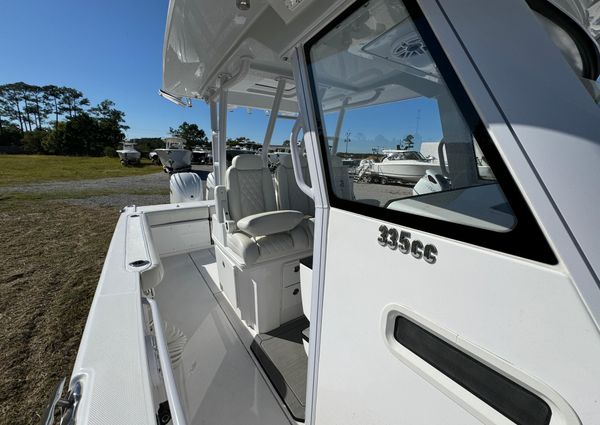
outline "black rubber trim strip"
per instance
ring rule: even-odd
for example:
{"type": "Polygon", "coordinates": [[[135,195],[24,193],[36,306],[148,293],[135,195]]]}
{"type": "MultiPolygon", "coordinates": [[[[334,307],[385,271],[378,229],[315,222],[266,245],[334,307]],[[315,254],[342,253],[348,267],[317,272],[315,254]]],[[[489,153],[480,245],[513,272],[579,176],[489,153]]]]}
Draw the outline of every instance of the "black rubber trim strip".
{"type": "MultiPolygon", "coordinates": [[[[383,208],[337,197],[333,188],[330,168],[326,165],[325,170],[328,192],[331,206],[337,208],[419,230],[517,256],[552,265],[558,264],[558,260],[501,157],[478,114],[420,8],[415,0],[404,0],[403,2],[414,24],[425,43],[465,120],[472,131],[504,194],[517,219],[515,227],[508,232],[496,232],[451,222],[383,208]]],[[[366,5],[367,1],[357,1],[321,30],[304,46],[312,100],[315,111],[317,131],[320,141],[320,147],[323,158],[328,158],[329,154],[315,84],[315,80],[311,64],[310,50],[314,44],[358,9],[366,5]]]]}
{"type": "Polygon", "coordinates": [[[509,419],[518,425],[549,425],[552,413],[551,409],[547,403],[539,397],[515,382],[465,353],[403,316],[398,316],[395,321],[394,332],[395,340],[429,364],[509,419]]]}
{"type": "Polygon", "coordinates": [[[306,327],[302,332],[302,339],[307,342],[309,342],[310,327],[306,327]]]}
{"type": "Polygon", "coordinates": [[[300,263],[308,268],[312,270],[313,266],[313,256],[309,256],[311,257],[306,257],[300,260],[300,263]]]}
{"type": "Polygon", "coordinates": [[[548,19],[568,33],[576,45],[582,59],[583,71],[582,77],[593,80],[598,78],[600,70],[600,55],[595,44],[588,33],[560,9],[547,0],[526,0],[531,9],[537,12],[548,19]]]}

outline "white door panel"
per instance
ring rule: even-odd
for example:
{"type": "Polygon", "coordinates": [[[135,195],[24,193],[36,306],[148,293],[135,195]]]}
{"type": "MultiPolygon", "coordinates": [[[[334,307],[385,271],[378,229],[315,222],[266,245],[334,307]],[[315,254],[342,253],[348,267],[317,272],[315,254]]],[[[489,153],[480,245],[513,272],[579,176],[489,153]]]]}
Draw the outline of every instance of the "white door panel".
{"type": "MultiPolygon", "coordinates": [[[[386,308],[395,303],[423,320],[455,335],[485,353],[485,362],[509,375],[511,366],[524,373],[527,386],[540,391],[552,409],[552,423],[576,423],[569,419],[569,408],[560,405],[563,399],[576,410],[583,423],[600,423],[597,407],[600,395],[600,337],[570,280],[560,269],[435,236],[333,208],[329,222],[316,414],[317,423],[376,424],[400,423],[415,424],[461,424],[480,423],[473,414],[481,400],[470,401],[460,388],[450,397],[395,355],[384,335],[386,308]],[[434,265],[378,244],[380,224],[411,232],[411,239],[434,244],[439,251],[434,265]]],[[[499,416],[491,423],[505,423],[506,418],[499,416]]]]}

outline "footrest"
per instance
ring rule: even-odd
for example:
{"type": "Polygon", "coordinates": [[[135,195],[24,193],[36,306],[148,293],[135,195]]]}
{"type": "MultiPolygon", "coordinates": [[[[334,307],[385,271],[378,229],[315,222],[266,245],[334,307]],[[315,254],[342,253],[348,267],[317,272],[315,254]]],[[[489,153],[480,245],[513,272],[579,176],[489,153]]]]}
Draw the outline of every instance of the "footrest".
{"type": "Polygon", "coordinates": [[[308,329],[308,321],[302,317],[291,321],[274,330],[267,333],[257,335],[251,346],[253,352],[273,385],[294,419],[300,422],[304,422],[305,414],[305,402],[307,367],[307,357],[302,343],[303,331],[308,329]]]}

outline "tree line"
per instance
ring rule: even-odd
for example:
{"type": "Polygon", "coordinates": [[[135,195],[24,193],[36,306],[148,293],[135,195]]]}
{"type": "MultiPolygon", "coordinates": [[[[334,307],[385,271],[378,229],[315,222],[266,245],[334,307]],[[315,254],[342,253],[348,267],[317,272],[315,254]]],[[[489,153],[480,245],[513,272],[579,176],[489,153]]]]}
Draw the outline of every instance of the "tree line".
{"type": "Polygon", "coordinates": [[[117,109],[114,102],[107,99],[93,106],[80,90],[69,87],[59,87],[54,85],[38,86],[20,82],[0,85],[0,147],[4,147],[4,151],[22,151],[29,153],[64,155],[86,155],[95,156],[112,154],[125,137],[124,131],[130,128],[125,125],[125,113],[117,109]]]}
{"type": "MultiPolygon", "coordinates": [[[[196,146],[200,146],[207,149],[211,148],[211,142],[203,129],[199,128],[197,124],[193,123],[188,123],[184,121],[179,127],[175,128],[170,127],[169,134],[173,136],[182,138],[186,140],[186,148],[192,149],[196,146]]],[[[227,146],[234,148],[237,147],[244,147],[256,149],[262,146],[262,145],[246,137],[242,137],[232,138],[228,138],[226,142],[227,146]]]]}

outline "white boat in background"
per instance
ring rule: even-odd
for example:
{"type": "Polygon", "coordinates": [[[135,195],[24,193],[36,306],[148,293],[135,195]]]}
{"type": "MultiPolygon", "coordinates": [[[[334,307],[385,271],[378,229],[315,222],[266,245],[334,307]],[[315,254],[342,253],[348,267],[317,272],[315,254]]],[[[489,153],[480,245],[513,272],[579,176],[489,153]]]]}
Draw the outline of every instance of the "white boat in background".
{"type": "MultiPolygon", "coordinates": [[[[424,176],[426,171],[430,170],[434,173],[440,173],[440,165],[426,159],[420,152],[412,150],[401,150],[391,149],[382,151],[386,155],[381,162],[369,162],[366,171],[366,176],[373,182],[377,182],[384,184],[393,182],[408,183],[413,184],[417,182],[424,176]]],[[[360,169],[359,173],[364,171],[360,169]]]]}
{"type": "Polygon", "coordinates": [[[290,152],[269,152],[268,155],[268,165],[271,170],[275,171],[280,164],[280,163],[283,157],[290,156],[290,152]]]}
{"type": "MultiPolygon", "coordinates": [[[[473,143],[473,147],[479,176],[482,180],[494,180],[495,178],[487,161],[477,143],[473,143]]],[[[420,146],[420,151],[421,155],[434,164],[439,165],[440,161],[440,154],[439,150],[440,142],[422,142],[420,146]]]]}
{"type": "Polygon", "coordinates": [[[157,149],[155,151],[165,170],[170,173],[185,171],[191,170],[192,151],[185,148],[185,139],[174,137],[169,137],[164,139],[165,143],[165,148],[157,149]]]}
{"type": "Polygon", "coordinates": [[[141,153],[135,149],[135,142],[123,142],[122,149],[116,151],[120,159],[122,165],[136,165],[140,163],[141,153]]]}
{"type": "MultiPolygon", "coordinates": [[[[162,96],[182,106],[205,102],[210,112],[214,174],[206,197],[195,174],[178,173],[172,180],[172,204],[125,207],[120,215],[96,290],[65,398],[57,390],[47,417],[60,405],[65,424],[282,425],[385,425],[398,423],[412,425],[598,425],[600,421],[600,229],[597,223],[600,190],[575,190],[598,181],[600,150],[600,111],[586,87],[599,77],[600,2],[589,0],[375,0],[365,1],[287,0],[170,0],[164,44],[162,96]],[[409,188],[353,183],[338,148],[345,128],[368,135],[389,128],[396,134],[425,106],[431,110],[429,127],[442,129],[440,139],[449,141],[437,165],[413,151],[388,152],[386,160],[371,165],[379,175],[412,182],[424,176],[430,184],[414,196],[409,188]],[[232,155],[227,150],[229,110],[236,107],[270,109],[260,155],[232,155]],[[282,155],[273,175],[268,168],[269,147],[277,119],[291,119],[290,155],[282,155]],[[477,143],[494,171],[493,180],[481,181],[473,144],[477,143]],[[443,178],[427,170],[441,168],[443,178]]],[[[187,167],[192,152],[169,144],[164,165],[187,167]]]]}
{"type": "Polygon", "coordinates": [[[192,150],[192,163],[201,164],[212,164],[212,150],[206,149],[201,146],[195,146],[192,150]]]}

